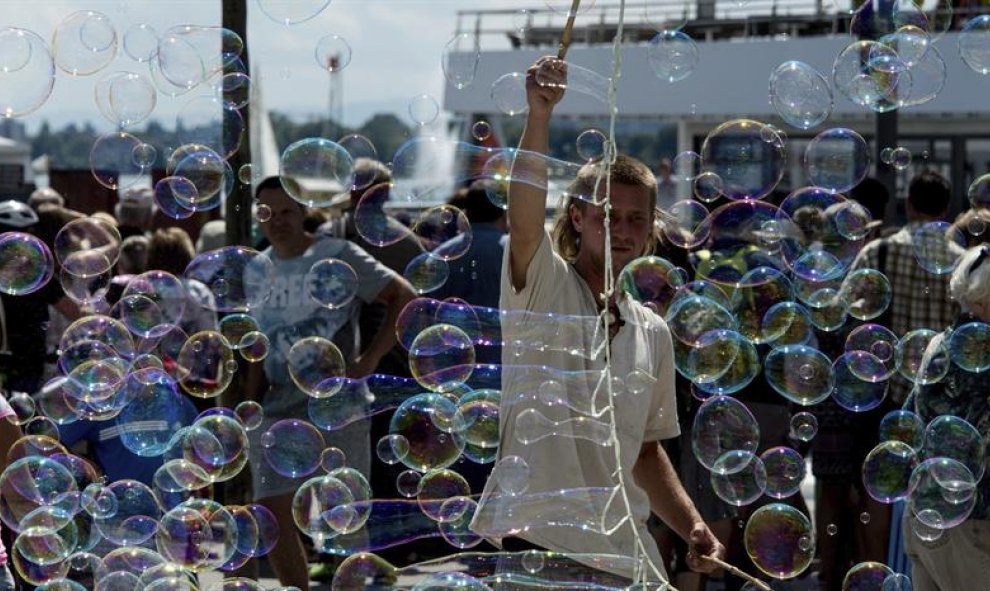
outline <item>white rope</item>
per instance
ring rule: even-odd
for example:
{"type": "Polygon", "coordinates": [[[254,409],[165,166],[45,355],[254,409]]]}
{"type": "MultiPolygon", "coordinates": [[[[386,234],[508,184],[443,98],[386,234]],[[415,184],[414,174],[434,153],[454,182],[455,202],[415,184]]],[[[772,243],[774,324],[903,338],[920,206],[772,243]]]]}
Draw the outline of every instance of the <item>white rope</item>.
{"type": "MultiPolygon", "coordinates": [[[[596,181],[595,194],[603,177],[605,182],[604,217],[605,246],[604,259],[604,281],[602,297],[605,303],[601,315],[606,335],[611,335],[610,328],[612,320],[608,306],[615,294],[615,275],[612,267],[611,234],[611,170],[616,158],[615,129],[618,111],[617,104],[617,85],[621,74],[622,62],[622,43],[624,31],[625,0],[620,0],[617,32],[613,42],[613,69],[609,84],[608,104],[609,112],[609,129],[599,177],[596,181]]],[[[651,561],[632,511],[625,475],[621,469],[622,455],[615,410],[615,394],[612,383],[611,338],[605,350],[605,382],[611,419],[610,423],[614,457],[619,468],[616,472],[618,489],[627,514],[627,520],[633,536],[635,545],[633,556],[640,572],[634,574],[634,581],[647,584],[650,573],[671,591],[676,591],[665,577],[663,569],[651,561]]]]}

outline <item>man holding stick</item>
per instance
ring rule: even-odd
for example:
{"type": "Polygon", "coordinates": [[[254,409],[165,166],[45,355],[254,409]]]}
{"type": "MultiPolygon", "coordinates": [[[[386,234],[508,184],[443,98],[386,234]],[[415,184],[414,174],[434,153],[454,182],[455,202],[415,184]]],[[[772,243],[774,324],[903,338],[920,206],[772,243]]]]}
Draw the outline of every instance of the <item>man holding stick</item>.
{"type": "Polygon", "coordinates": [[[653,245],[657,184],[647,166],[632,157],[618,155],[604,179],[601,161],[583,166],[567,192],[567,204],[556,222],[552,239],[544,227],[547,193],[547,154],[551,114],[565,92],[566,68],[564,61],[544,56],[527,71],[528,118],[513,165],[508,204],[509,244],[503,264],[502,295],[504,350],[499,456],[471,527],[497,542],[507,551],[547,550],[569,554],[569,579],[617,586],[634,579],[660,582],[667,576],[645,521],[652,510],[689,543],[688,564],[694,571],[711,572],[724,557],[725,549],[709,529],[688,497],[659,441],[679,434],[675,405],[673,351],[670,333],[663,319],[628,296],[605,293],[610,281],[629,262],[648,253],[653,245]],[[540,317],[550,320],[537,338],[533,322],[540,317]],[[606,243],[605,220],[610,220],[611,244],[606,243]]]}

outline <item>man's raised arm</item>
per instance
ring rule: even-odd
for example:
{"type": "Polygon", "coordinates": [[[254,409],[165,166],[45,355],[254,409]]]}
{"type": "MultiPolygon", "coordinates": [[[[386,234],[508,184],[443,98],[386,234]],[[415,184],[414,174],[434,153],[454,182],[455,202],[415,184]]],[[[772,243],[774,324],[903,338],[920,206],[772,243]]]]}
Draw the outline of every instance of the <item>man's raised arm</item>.
{"type": "Polygon", "coordinates": [[[518,290],[525,287],[528,267],[543,238],[547,195],[547,165],[543,156],[549,151],[549,126],[554,106],[563,98],[566,73],[564,62],[551,57],[542,57],[526,71],[526,90],[529,109],[518,152],[513,163],[508,195],[509,246],[512,284],[518,290]],[[537,80],[538,76],[541,82],[553,81],[556,85],[541,85],[537,80]]]}

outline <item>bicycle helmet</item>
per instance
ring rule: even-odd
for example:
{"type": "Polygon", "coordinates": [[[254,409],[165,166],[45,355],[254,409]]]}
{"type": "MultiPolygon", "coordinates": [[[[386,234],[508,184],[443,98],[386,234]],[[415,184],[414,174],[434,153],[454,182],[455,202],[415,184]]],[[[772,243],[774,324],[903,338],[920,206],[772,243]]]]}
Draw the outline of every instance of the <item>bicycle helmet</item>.
{"type": "Polygon", "coordinates": [[[37,223],[39,219],[35,211],[29,206],[22,202],[14,200],[5,200],[0,203],[0,226],[4,226],[21,229],[29,227],[37,223]]]}

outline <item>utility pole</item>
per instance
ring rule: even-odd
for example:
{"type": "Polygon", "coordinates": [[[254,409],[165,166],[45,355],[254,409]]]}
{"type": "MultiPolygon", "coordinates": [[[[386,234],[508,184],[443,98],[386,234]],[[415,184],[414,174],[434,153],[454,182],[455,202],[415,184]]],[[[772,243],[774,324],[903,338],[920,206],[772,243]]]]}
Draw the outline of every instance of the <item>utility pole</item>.
{"type": "MultiPolygon", "coordinates": [[[[231,245],[249,245],[252,225],[252,185],[235,180],[234,189],[227,195],[225,216],[226,224],[226,244],[231,245]]],[[[243,41],[243,50],[240,57],[243,64],[243,70],[250,78],[249,42],[247,32],[247,0],[222,0],[222,26],[238,34],[243,41]]],[[[244,164],[251,164],[251,150],[250,125],[244,125],[239,149],[228,161],[235,176],[244,164]]],[[[240,113],[245,123],[249,122],[251,105],[249,103],[240,109],[240,113]]],[[[224,60],[224,75],[237,71],[232,67],[231,60],[224,60]]],[[[225,115],[223,124],[226,131],[230,123],[225,115]]]]}

